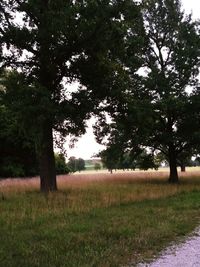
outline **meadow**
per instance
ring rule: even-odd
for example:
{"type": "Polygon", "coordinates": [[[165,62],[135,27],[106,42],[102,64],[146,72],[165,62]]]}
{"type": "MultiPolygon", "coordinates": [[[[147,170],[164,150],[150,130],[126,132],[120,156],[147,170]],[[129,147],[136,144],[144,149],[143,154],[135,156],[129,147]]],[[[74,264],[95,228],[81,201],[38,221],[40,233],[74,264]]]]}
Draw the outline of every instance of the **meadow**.
{"type": "Polygon", "coordinates": [[[0,267],[34,267],[38,266],[49,267],[84,267],[99,266],[104,267],[113,266],[124,266],[128,265],[135,266],[139,262],[150,259],[159,253],[161,249],[173,242],[178,242],[195,229],[200,223],[200,171],[196,168],[180,175],[180,185],[168,185],[167,180],[167,170],[155,172],[118,172],[111,174],[104,172],[96,172],[70,175],[66,176],[58,176],[58,185],[59,191],[55,193],[43,194],[39,193],[39,178],[25,179],[12,179],[0,180],[0,267]]]}

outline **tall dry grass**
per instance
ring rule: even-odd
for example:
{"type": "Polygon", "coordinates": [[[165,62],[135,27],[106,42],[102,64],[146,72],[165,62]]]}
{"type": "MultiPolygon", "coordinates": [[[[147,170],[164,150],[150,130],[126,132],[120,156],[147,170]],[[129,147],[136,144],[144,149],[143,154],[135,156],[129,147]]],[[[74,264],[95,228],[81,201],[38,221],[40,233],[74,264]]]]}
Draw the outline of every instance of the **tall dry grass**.
{"type": "MultiPolygon", "coordinates": [[[[48,206],[44,205],[43,208],[55,209],[55,212],[59,212],[59,209],[67,208],[70,210],[80,212],[91,210],[92,208],[105,207],[150,199],[157,199],[172,196],[182,192],[188,192],[196,190],[200,190],[200,171],[191,171],[184,173],[180,173],[180,183],[177,185],[172,185],[167,183],[168,176],[168,172],[153,171],[145,172],[140,171],[136,172],[130,171],[128,172],[117,172],[112,174],[108,173],[95,173],[63,175],[57,177],[59,193],[51,193],[46,196],[48,200],[48,206]]],[[[0,195],[4,198],[8,198],[12,195],[17,194],[25,194],[28,192],[35,192],[39,191],[39,177],[34,178],[20,179],[6,179],[0,181],[0,195]]]]}

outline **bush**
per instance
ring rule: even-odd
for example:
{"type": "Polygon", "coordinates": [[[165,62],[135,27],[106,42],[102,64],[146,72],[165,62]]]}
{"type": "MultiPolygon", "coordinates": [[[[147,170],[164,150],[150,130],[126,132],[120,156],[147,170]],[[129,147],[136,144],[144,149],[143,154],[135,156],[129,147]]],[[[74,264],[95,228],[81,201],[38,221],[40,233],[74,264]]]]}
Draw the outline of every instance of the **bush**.
{"type": "Polygon", "coordinates": [[[24,177],[25,175],[25,173],[22,165],[11,162],[8,162],[4,164],[1,168],[0,173],[1,177],[24,177]]]}
{"type": "Polygon", "coordinates": [[[71,171],[70,170],[67,165],[65,159],[64,155],[62,154],[55,154],[55,162],[56,170],[56,174],[67,174],[71,171]]]}

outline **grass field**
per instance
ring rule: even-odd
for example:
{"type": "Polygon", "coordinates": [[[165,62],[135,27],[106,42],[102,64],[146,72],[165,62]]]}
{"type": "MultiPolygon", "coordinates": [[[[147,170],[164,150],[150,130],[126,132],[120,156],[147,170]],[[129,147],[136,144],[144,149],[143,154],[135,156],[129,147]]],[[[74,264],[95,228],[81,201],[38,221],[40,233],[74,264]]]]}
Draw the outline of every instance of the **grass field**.
{"type": "Polygon", "coordinates": [[[181,181],[179,185],[167,185],[167,172],[119,172],[112,175],[108,173],[96,173],[78,174],[58,177],[59,192],[46,195],[39,193],[39,178],[22,180],[18,179],[13,180],[9,179],[0,181],[0,267],[34,267],[38,266],[47,267],[73,267],[100,266],[104,267],[111,266],[124,266],[132,261],[133,266],[139,261],[150,258],[171,242],[179,240],[192,231],[200,222],[200,171],[191,171],[181,175],[181,181]]]}

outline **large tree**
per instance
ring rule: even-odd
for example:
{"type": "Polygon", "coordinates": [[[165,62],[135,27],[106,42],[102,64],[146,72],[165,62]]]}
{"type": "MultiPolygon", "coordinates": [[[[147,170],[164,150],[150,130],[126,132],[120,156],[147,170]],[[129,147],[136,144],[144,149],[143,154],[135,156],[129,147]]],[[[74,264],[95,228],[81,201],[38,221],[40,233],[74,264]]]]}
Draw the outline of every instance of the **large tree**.
{"type": "Polygon", "coordinates": [[[3,40],[3,44],[7,49],[3,62],[3,67],[10,66],[18,71],[8,76],[4,85],[7,89],[5,101],[15,110],[16,117],[23,130],[33,136],[38,152],[40,165],[41,191],[57,190],[53,146],[53,130],[66,134],[79,135],[85,131],[85,121],[91,113],[106,96],[111,95],[119,85],[113,81],[123,67],[123,59],[125,50],[132,48],[132,56],[139,51],[141,40],[137,38],[141,25],[141,21],[138,7],[133,1],[125,0],[114,1],[108,0],[97,1],[47,0],[3,0],[0,7],[3,23],[0,29],[0,33],[3,40]],[[77,80],[80,84],[76,92],[71,92],[67,84],[77,80]]]}
{"type": "Polygon", "coordinates": [[[188,114],[192,115],[189,108],[190,97],[188,91],[188,86],[195,88],[198,83],[197,77],[199,72],[200,56],[199,45],[200,47],[199,24],[197,21],[193,21],[191,15],[186,15],[181,9],[181,1],[177,0],[151,0],[144,3],[144,17],[146,25],[146,35],[148,39],[149,47],[147,51],[145,60],[146,64],[147,76],[144,85],[150,99],[153,118],[149,141],[153,148],[162,151],[168,160],[170,168],[170,173],[169,182],[178,182],[177,165],[177,159],[182,157],[186,154],[191,154],[192,145],[189,141],[188,134],[188,130],[184,129],[183,125],[187,124],[188,114]]]}
{"type": "Polygon", "coordinates": [[[191,132],[192,129],[196,129],[197,121],[193,120],[189,124],[188,120],[194,112],[194,106],[191,101],[195,102],[198,89],[194,90],[198,83],[197,77],[199,72],[200,54],[199,22],[193,21],[191,15],[185,15],[181,8],[181,2],[178,0],[145,0],[143,3],[143,15],[145,30],[146,50],[143,57],[143,67],[136,72],[132,65],[131,59],[126,62],[129,73],[129,84],[125,84],[118,103],[109,108],[113,121],[110,128],[109,144],[119,145],[124,149],[128,149],[137,151],[146,147],[150,152],[160,151],[164,154],[169,163],[170,171],[169,182],[178,182],[177,164],[177,160],[182,158],[186,155],[191,155],[194,147],[194,138],[195,132],[191,132]],[[189,86],[193,89],[193,94],[192,101],[188,90],[189,86]]]}

